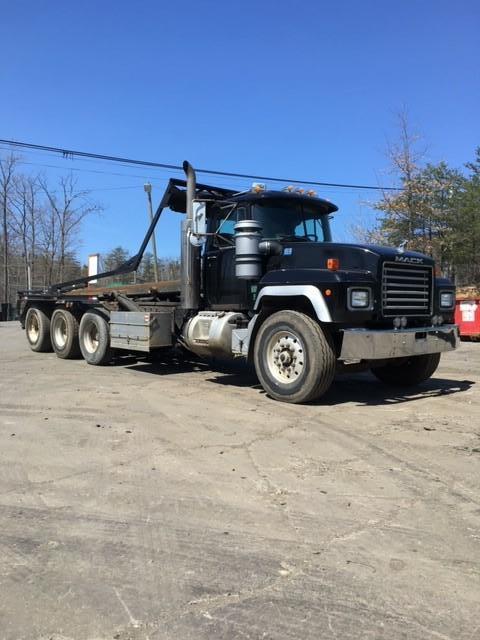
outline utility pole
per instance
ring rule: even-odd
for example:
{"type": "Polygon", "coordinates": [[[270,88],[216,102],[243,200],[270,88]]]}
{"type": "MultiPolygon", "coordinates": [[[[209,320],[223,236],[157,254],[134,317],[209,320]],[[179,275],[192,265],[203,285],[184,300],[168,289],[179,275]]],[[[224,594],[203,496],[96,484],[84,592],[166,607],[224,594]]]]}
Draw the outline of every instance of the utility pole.
{"type": "MultiPolygon", "coordinates": [[[[154,263],[154,273],[155,281],[158,282],[159,280],[158,271],[157,250],[156,245],[155,230],[152,234],[152,248],[154,263]]],[[[152,198],[151,194],[152,190],[152,186],[149,182],[144,185],[144,190],[147,194],[149,217],[151,222],[153,222],[153,217],[152,198]]]]}

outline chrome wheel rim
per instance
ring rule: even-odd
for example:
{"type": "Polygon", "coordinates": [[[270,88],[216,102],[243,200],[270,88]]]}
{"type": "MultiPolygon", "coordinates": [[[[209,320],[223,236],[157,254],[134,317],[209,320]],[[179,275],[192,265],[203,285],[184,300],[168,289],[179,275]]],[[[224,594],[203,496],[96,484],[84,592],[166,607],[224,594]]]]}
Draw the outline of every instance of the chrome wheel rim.
{"type": "Polygon", "coordinates": [[[96,352],[98,348],[99,343],[98,334],[98,329],[95,323],[89,322],[85,329],[83,340],[84,345],[87,351],[92,354],[96,352]]]}
{"type": "Polygon", "coordinates": [[[55,344],[59,349],[63,349],[66,344],[68,335],[67,332],[67,324],[65,319],[63,315],[58,315],[55,319],[54,325],[53,336],[55,344]]]}
{"type": "Polygon", "coordinates": [[[305,368],[305,356],[304,345],[298,336],[294,332],[284,330],[276,332],[270,338],[267,345],[267,367],[272,378],[276,381],[283,384],[294,384],[301,376],[305,368]]]}
{"type": "Polygon", "coordinates": [[[38,341],[40,332],[40,328],[37,313],[33,312],[29,316],[27,328],[27,333],[30,343],[34,344],[38,341]]]}

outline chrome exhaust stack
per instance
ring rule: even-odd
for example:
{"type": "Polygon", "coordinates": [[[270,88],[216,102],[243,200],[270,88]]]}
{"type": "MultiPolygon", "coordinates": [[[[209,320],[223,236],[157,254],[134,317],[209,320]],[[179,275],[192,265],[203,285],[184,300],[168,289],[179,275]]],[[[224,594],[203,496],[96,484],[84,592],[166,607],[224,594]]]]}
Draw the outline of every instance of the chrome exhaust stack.
{"type": "Polygon", "coordinates": [[[186,181],[187,185],[186,194],[186,217],[182,223],[181,258],[181,308],[189,310],[198,310],[200,303],[200,248],[191,244],[190,237],[192,232],[193,218],[193,203],[196,193],[196,175],[193,167],[188,161],[184,161],[183,165],[183,169],[186,175],[186,181]]]}

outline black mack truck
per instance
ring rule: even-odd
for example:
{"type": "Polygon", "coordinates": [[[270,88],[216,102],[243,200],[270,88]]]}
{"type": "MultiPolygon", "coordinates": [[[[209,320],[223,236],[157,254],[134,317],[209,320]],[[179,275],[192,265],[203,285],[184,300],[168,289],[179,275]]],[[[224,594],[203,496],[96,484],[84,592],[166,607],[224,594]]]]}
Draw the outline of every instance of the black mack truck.
{"type": "Polygon", "coordinates": [[[459,342],[458,328],[454,325],[455,287],[447,280],[436,276],[432,258],[402,249],[332,242],[330,220],[337,207],[325,199],[289,187],[282,191],[266,190],[263,185],[254,185],[251,191],[243,192],[197,183],[193,167],[185,161],[186,180],[171,179],[137,254],[113,271],[58,284],[47,289],[19,292],[18,310],[31,349],[38,352],[54,351],[59,358],[83,357],[89,365],[107,365],[116,355],[128,352],[157,354],[178,346],[202,357],[244,357],[253,363],[262,387],[272,399],[301,404],[318,398],[328,390],[337,371],[369,370],[385,384],[415,385],[429,378],[436,370],[442,352],[455,349],[459,342]],[[182,224],[180,281],[141,283],[114,288],[90,283],[106,277],[136,271],[162,213],[167,208],[186,215],[182,224]]]}

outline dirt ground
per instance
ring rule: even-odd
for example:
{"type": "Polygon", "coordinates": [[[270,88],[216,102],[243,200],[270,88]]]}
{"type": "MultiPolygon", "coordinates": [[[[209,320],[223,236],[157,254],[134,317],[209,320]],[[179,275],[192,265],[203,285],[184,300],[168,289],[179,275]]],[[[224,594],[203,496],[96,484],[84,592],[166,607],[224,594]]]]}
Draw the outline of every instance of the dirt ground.
{"type": "Polygon", "coordinates": [[[314,406],[292,406],[274,402],[264,395],[251,372],[239,367],[211,369],[200,363],[151,363],[129,359],[107,368],[87,366],[83,361],[61,361],[52,354],[31,353],[23,333],[16,323],[0,323],[0,638],[4,640],[196,639],[295,639],[476,640],[480,632],[480,344],[464,343],[458,352],[445,355],[434,379],[408,394],[386,388],[366,374],[340,377],[326,399],[314,406]]]}

